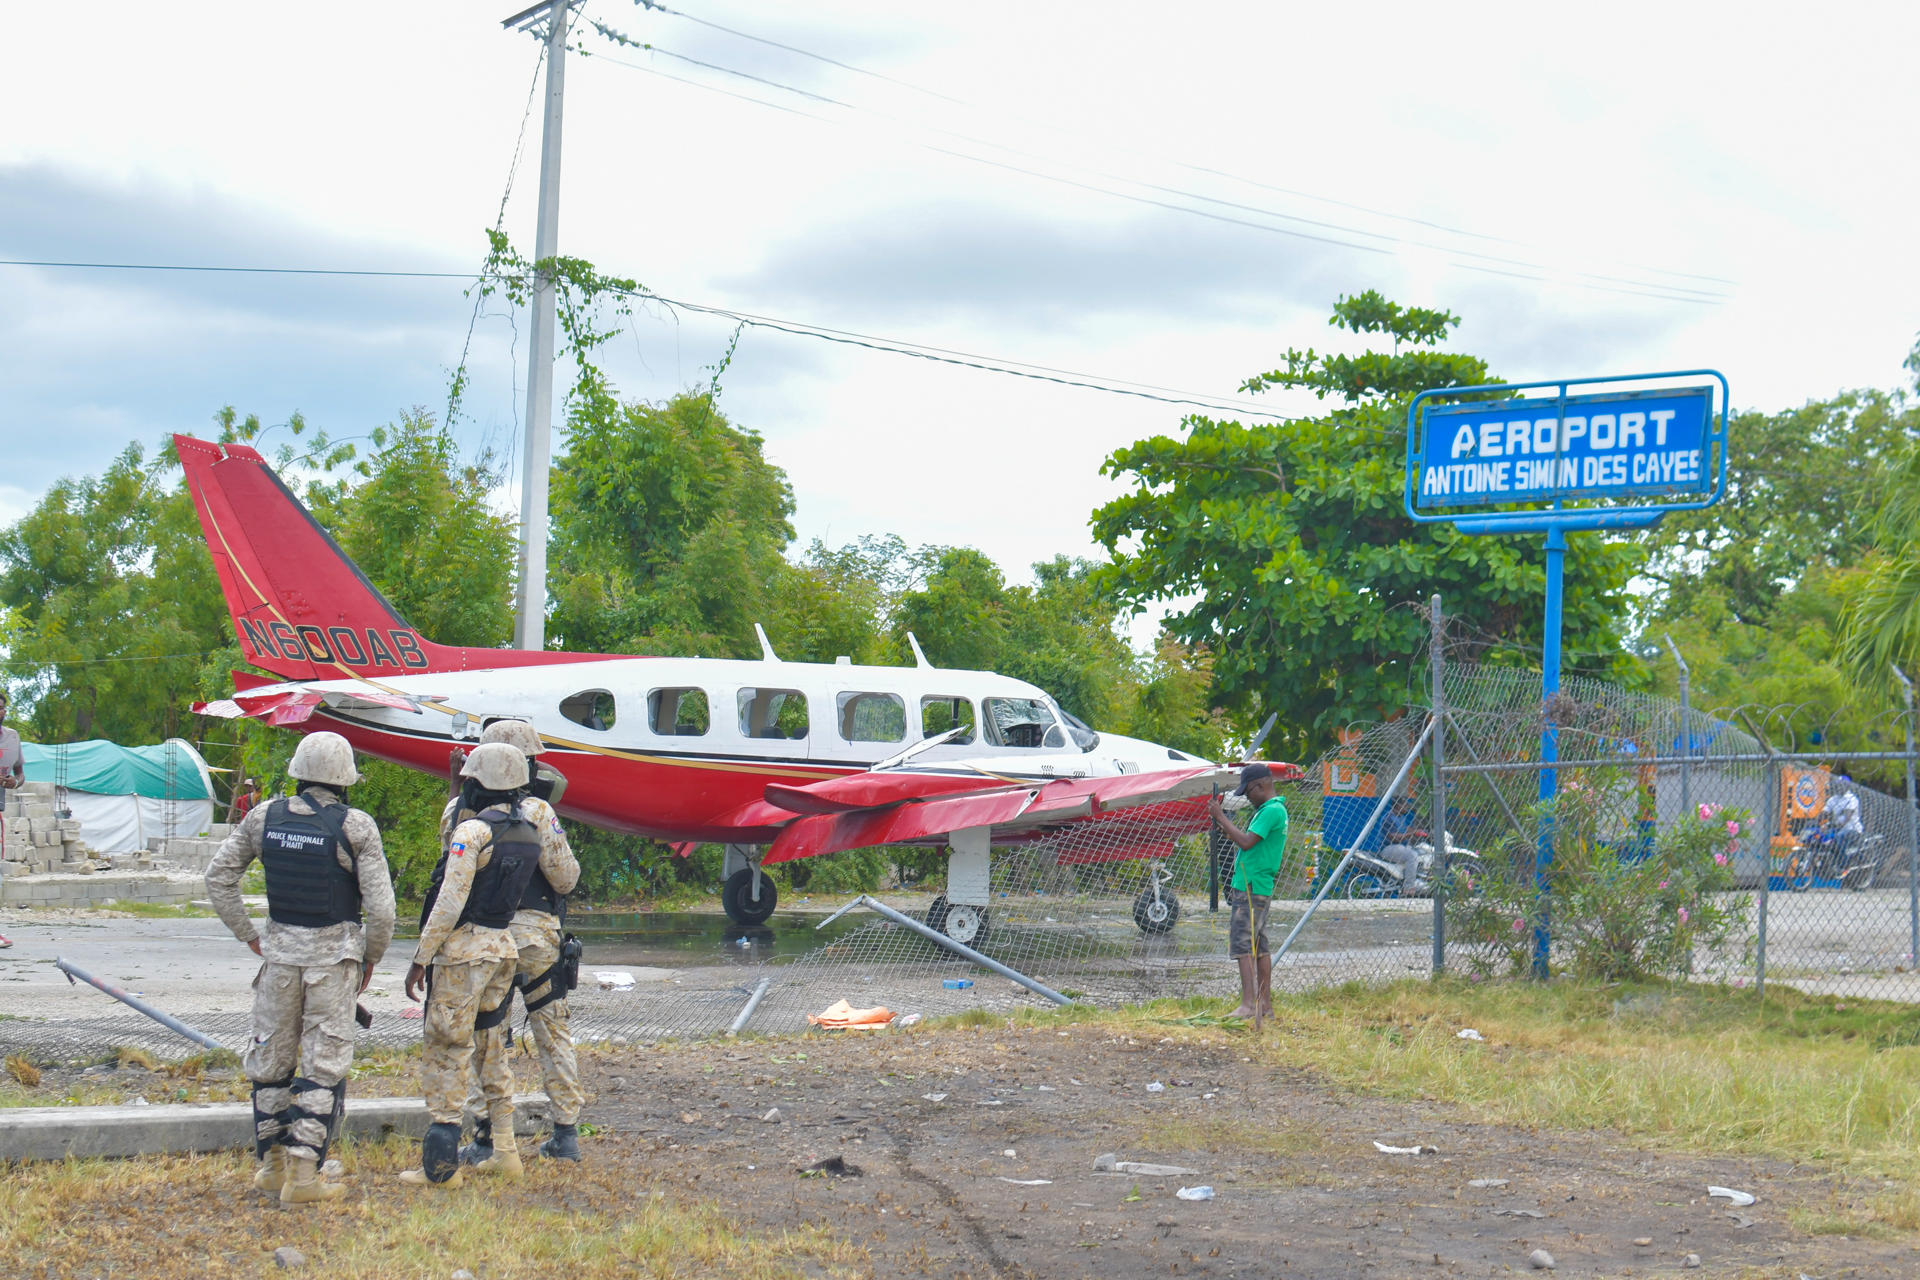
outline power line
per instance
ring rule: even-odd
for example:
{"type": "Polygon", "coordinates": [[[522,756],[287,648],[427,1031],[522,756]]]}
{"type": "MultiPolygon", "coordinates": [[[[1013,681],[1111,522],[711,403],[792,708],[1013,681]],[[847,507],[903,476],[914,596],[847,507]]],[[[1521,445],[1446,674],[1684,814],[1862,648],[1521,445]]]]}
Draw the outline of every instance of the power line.
{"type": "MultiPolygon", "coordinates": [[[[1221,169],[1135,151],[1143,158],[1255,188],[1365,214],[1370,216],[1477,240],[1536,249],[1540,247],[1517,239],[1477,232],[1428,219],[1407,215],[1250,178],[1221,169]]],[[[977,112],[984,110],[978,104],[901,79],[852,64],[799,47],[722,25],[649,0],[634,0],[643,8],[672,16],[742,39],[770,47],[892,85],[929,98],[977,112]]],[[[619,36],[603,24],[595,22],[594,26],[609,39],[658,52],[728,74],[743,76],[777,88],[830,102],[834,100],[773,81],[696,60],[619,36]]],[[[1635,263],[1623,263],[1635,270],[1661,275],[1732,286],[1738,283],[1725,277],[1653,267],[1635,263]]],[[[1052,124],[1040,124],[1014,116],[1009,119],[1030,128],[1046,128],[1058,132],[1067,132],[1052,124]]],[[[1230,206],[1235,203],[1193,193],[1184,193],[1194,198],[1230,206]]],[[[985,140],[967,139],[1021,154],[1031,154],[985,140]]],[[[1685,288],[1645,281],[1653,288],[1685,288]]],[[[1346,228],[1354,234],[1371,235],[1381,234],[1346,228]]],[[[1448,250],[1438,246],[1425,246],[1441,251],[1467,252],[1463,250],[1448,250]]],[[[1272,217],[1294,217],[1267,211],[1272,217]]],[[[1597,279],[1618,279],[1603,273],[1597,279]]],[[[856,110],[849,104],[835,102],[841,106],[856,110]]]]}
{"type": "MultiPolygon", "coordinates": [[[[1248,403],[1083,372],[936,347],[907,340],[849,331],[678,299],[643,290],[626,295],[697,313],[717,315],[754,327],[962,367],[1160,402],[1285,422],[1298,420],[1298,416],[1277,413],[1248,403]]],[[[93,262],[1,259],[0,266],[77,269],[277,275],[472,280],[474,273],[93,262]]],[[[481,278],[506,278],[483,272],[481,278]]]]}
{"type": "MultiPolygon", "coordinates": [[[[1509,272],[1458,261],[1453,265],[1548,283],[1556,270],[1543,264],[1394,235],[1241,203],[1066,162],[1067,166],[1110,182],[1124,183],[1164,195],[1339,233],[1326,235],[1260,222],[1122,190],[923,141],[903,139],[922,149],[1075,189],[1236,226],[1373,253],[1387,253],[1393,250],[1337,237],[1352,236],[1523,270],[1509,272]]],[[[591,25],[610,41],[824,104],[902,125],[898,118],[829,96],[641,42],[595,20],[591,25]]],[[[1565,282],[1576,287],[1677,302],[1715,305],[1728,295],[1719,291],[1593,272],[1561,271],[1565,282]]],[[[612,64],[829,124],[844,124],[841,120],[739,94],[603,53],[599,58],[612,64]]],[[[925,124],[930,132],[1047,163],[1060,164],[1058,160],[995,141],[925,124]]]]}

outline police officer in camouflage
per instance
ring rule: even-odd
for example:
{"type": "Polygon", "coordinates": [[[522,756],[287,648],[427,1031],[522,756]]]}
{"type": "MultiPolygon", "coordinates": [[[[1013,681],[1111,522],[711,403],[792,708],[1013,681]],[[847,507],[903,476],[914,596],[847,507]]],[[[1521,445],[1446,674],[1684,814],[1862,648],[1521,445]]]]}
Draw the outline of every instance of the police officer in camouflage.
{"type": "MultiPolygon", "coordinates": [[[[422,1085],[430,1123],[422,1147],[422,1168],[401,1173],[403,1182],[450,1187],[460,1185],[459,1141],[468,1070],[474,1059],[477,1021],[483,1013],[497,1010],[511,995],[518,951],[508,928],[546,854],[539,831],[524,813],[529,775],[524,754],[503,742],[477,746],[461,770],[464,782],[459,804],[476,815],[453,826],[438,884],[430,890],[425,922],[405,984],[409,998],[417,999],[423,982],[427,991],[421,1071],[422,1085]]],[[[493,1153],[475,1165],[476,1171],[518,1179],[523,1172],[512,1127],[514,1078],[505,1051],[486,1055],[479,1074],[493,1137],[493,1153]]],[[[546,868],[550,879],[566,877],[557,860],[546,868]]]]}
{"type": "Polygon", "coordinates": [[[316,1175],[343,1114],[347,1075],[353,1053],[356,1000],[390,943],[396,919],[393,889],[378,827],[368,814],[345,805],[346,789],[359,780],[349,742],[334,732],[318,732],[301,740],[289,766],[297,794],[253,808],[223,843],[205,874],[209,897],[221,920],[264,961],[254,982],[252,1037],[243,1066],[253,1086],[256,1150],[260,1163],[253,1184],[288,1204],[330,1201],[346,1195],[345,1186],[320,1182],[316,1175]],[[242,902],[241,880],[255,859],[263,866],[269,913],[264,933],[257,932],[242,902]]]}
{"type": "MultiPolygon", "coordinates": [[[[553,1117],[553,1134],[536,1150],[549,1158],[580,1160],[576,1125],[583,1100],[565,996],[577,972],[578,942],[567,943],[563,931],[565,896],[577,884],[579,868],[551,802],[564,789],[565,777],[536,760],[545,749],[538,732],[526,720],[500,719],[486,726],[480,743],[505,743],[525,756],[533,795],[521,804],[521,813],[541,832],[541,861],[508,928],[517,949],[515,985],[523,1000],[553,1117]]],[[[484,1075],[491,1057],[511,1050],[511,993],[498,1009],[480,1014],[475,1051],[475,1070],[484,1075]]],[[[467,1114],[474,1122],[474,1141],[460,1151],[461,1164],[481,1164],[493,1156],[492,1125],[483,1093],[475,1082],[468,1091],[467,1114]]],[[[446,849],[457,824],[475,816],[458,797],[449,800],[441,819],[441,844],[446,849]]]]}

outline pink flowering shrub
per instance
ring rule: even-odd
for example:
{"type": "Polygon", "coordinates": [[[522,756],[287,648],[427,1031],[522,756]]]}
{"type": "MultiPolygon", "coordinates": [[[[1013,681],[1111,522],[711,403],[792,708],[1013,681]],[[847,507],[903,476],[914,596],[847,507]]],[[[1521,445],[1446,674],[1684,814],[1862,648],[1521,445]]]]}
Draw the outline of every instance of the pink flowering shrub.
{"type": "Polygon", "coordinates": [[[1532,961],[1533,928],[1545,914],[1552,936],[1555,969],[1597,981],[1687,976],[1695,948],[1716,952],[1741,941],[1749,931],[1747,896],[1734,894],[1733,859],[1748,813],[1703,804],[1692,814],[1661,827],[1648,842],[1637,826],[1608,819],[1598,808],[1621,790],[1600,780],[1583,787],[1568,787],[1552,804],[1536,806],[1525,817],[1554,833],[1554,858],[1545,878],[1548,892],[1543,899],[1536,882],[1536,844],[1513,833],[1499,849],[1482,851],[1484,866],[1471,895],[1449,899],[1449,937],[1463,944],[1457,953],[1470,973],[1524,972],[1532,961]]]}

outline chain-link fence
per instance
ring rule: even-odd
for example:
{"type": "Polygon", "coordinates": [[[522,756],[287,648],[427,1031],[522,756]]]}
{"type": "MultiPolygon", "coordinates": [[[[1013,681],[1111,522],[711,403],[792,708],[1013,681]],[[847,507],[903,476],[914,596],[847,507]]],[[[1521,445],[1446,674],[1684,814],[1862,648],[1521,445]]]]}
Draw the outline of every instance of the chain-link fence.
{"type": "MultiPolygon", "coordinates": [[[[1848,750],[1824,738],[1814,755],[1791,709],[1703,709],[1577,677],[1543,700],[1538,671],[1448,661],[1435,699],[1430,679],[1399,716],[1343,732],[1337,745],[1280,789],[1290,811],[1288,854],[1270,920],[1276,986],[1287,991],[1432,974],[1438,966],[1474,976],[1562,971],[1610,980],[1640,975],[1920,1001],[1913,960],[1920,933],[1914,810],[1904,798],[1844,777],[1850,767],[1902,779],[1913,764],[1905,712],[1882,717],[1848,750]]],[[[1238,994],[1238,974],[1225,945],[1233,846],[1208,831],[1203,795],[1052,830],[1025,846],[994,851],[989,898],[969,945],[1041,986],[1103,1006],[1161,996],[1238,994]]],[[[817,919],[781,916],[770,926],[728,930],[729,961],[706,954],[637,981],[590,943],[581,986],[570,1002],[581,1040],[797,1030],[837,999],[917,1017],[1045,1005],[1046,998],[891,919],[849,914],[809,948],[789,945],[817,919]]],[[[43,1057],[95,1055],[125,1043],[176,1054],[184,1043],[135,1013],[83,992],[72,1017],[0,1018],[0,1045],[43,1057]]],[[[236,1048],[247,1038],[247,992],[234,990],[172,1011],[236,1048]]],[[[395,1016],[389,1003],[367,1039],[397,1046],[418,1040],[419,1022],[395,1016]]],[[[938,927],[954,908],[944,900],[910,902],[903,890],[877,895],[938,927]]]]}

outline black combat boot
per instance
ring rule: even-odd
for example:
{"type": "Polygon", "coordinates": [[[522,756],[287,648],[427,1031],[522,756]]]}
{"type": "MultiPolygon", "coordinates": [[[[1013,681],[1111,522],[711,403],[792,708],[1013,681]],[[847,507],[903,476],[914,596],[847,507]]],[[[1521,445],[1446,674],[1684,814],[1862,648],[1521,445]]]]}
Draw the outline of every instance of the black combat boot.
{"type": "Polygon", "coordinates": [[[491,1123],[490,1119],[481,1119],[475,1122],[473,1141],[459,1150],[459,1164],[470,1166],[491,1158],[494,1154],[491,1123]]]}
{"type": "Polygon", "coordinates": [[[578,1162],[582,1158],[577,1139],[577,1125],[555,1123],[551,1138],[539,1145],[538,1152],[541,1156],[552,1159],[560,1159],[578,1162]]]}

